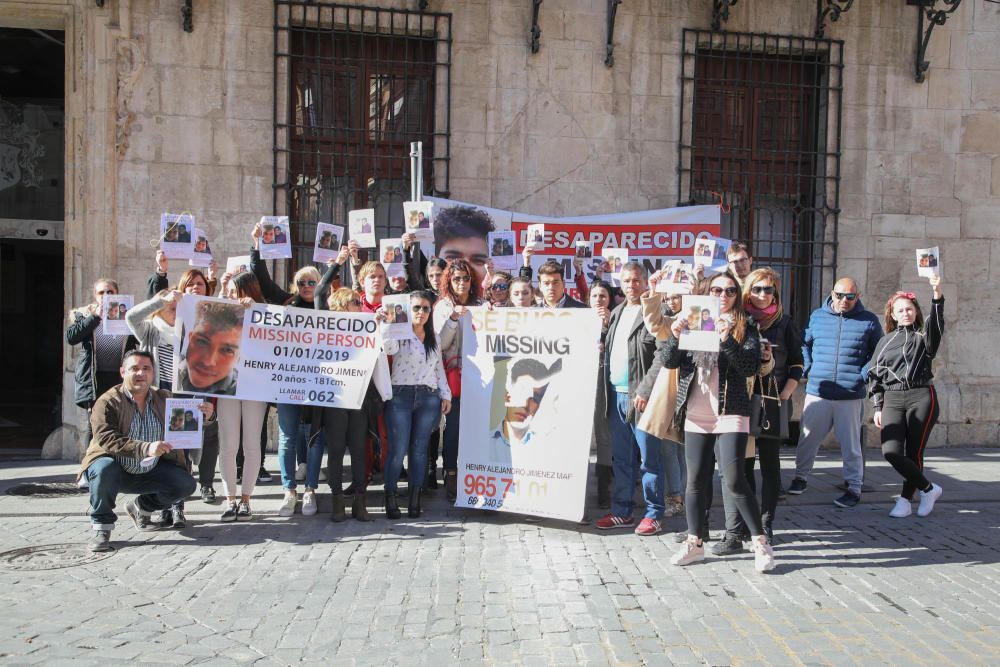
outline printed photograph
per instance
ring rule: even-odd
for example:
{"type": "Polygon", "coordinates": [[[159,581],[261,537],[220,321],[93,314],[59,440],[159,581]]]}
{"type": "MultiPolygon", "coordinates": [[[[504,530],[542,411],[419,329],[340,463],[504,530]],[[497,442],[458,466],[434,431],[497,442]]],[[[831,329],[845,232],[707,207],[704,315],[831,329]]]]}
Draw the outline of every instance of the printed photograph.
{"type": "Polygon", "coordinates": [[[530,357],[496,356],[494,360],[493,390],[491,402],[489,438],[490,446],[489,453],[491,462],[508,462],[512,460],[512,450],[530,445],[536,433],[537,416],[544,406],[553,403],[554,396],[548,392],[550,386],[562,370],[562,358],[549,363],[530,357]]]}
{"type": "Polygon", "coordinates": [[[194,307],[193,324],[186,332],[182,332],[181,345],[181,360],[178,366],[178,392],[231,396],[236,394],[239,355],[245,309],[241,303],[229,303],[216,300],[198,300],[194,307]]]}

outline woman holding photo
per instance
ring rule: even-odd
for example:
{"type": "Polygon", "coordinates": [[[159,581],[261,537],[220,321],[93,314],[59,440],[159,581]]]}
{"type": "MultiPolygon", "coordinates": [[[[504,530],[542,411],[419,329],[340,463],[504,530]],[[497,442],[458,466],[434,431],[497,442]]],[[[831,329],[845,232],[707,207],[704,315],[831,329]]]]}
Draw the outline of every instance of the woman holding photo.
{"type": "Polygon", "coordinates": [[[944,299],[938,275],[928,278],[932,289],[931,310],[926,322],[915,294],[908,292],[896,292],[886,303],[884,319],[885,334],[876,347],[868,376],[869,394],[873,400],[875,425],[879,427],[884,457],[904,479],[902,490],[889,516],[903,519],[912,513],[911,501],[916,490],[921,494],[917,515],[923,518],[931,513],[937,500],[942,494],[942,487],[927,480],[923,470],[924,450],[940,411],[933,379],[932,365],[943,335],[943,317],[944,299]]]}
{"type": "Polygon", "coordinates": [[[451,409],[447,416],[444,437],[444,462],[446,495],[450,503],[457,497],[457,457],[458,453],[460,396],[454,390],[457,383],[460,388],[462,352],[462,317],[466,315],[468,307],[482,305],[471,266],[465,259],[451,259],[442,277],[440,299],[434,307],[433,322],[434,333],[440,342],[441,352],[452,391],[451,409]]]}
{"type": "Polygon", "coordinates": [[[760,572],[772,570],[775,564],[772,550],[762,526],[759,505],[750,493],[743,468],[749,431],[750,397],[748,382],[761,369],[761,349],[756,326],[749,322],[741,301],[739,283],[728,271],[703,282],[702,292],[719,298],[720,306],[715,328],[720,340],[719,352],[695,352],[679,349],[679,338],[688,325],[687,318],[675,318],[662,351],[666,368],[679,368],[678,386],[675,409],[675,422],[684,422],[684,441],[688,478],[685,507],[688,525],[688,538],[671,560],[674,565],[687,565],[704,559],[703,535],[708,533],[707,505],[711,498],[716,452],[727,494],[750,529],[755,555],[755,568],[760,572]]]}
{"type": "MultiPolygon", "coordinates": [[[[433,295],[425,291],[415,291],[410,294],[411,322],[413,337],[402,341],[390,338],[383,338],[385,353],[393,357],[392,370],[392,399],[385,405],[385,419],[388,430],[388,455],[384,472],[386,518],[397,519],[401,516],[396,495],[404,456],[408,456],[409,490],[408,516],[415,519],[421,515],[420,498],[424,476],[420,473],[427,469],[427,440],[443,414],[447,415],[451,405],[451,393],[431,320],[433,295]]],[[[383,307],[375,315],[380,322],[393,321],[383,307]]]]}
{"type": "Polygon", "coordinates": [[[504,271],[500,271],[490,276],[489,292],[488,296],[491,304],[495,307],[512,307],[512,303],[510,299],[510,291],[512,276],[509,272],[504,271]]]}
{"type": "MultiPolygon", "coordinates": [[[[379,356],[361,408],[356,410],[329,407],[317,408],[320,419],[313,424],[310,440],[316,439],[321,429],[328,449],[329,484],[332,496],[332,521],[339,522],[346,520],[343,483],[343,464],[345,451],[349,451],[351,458],[351,473],[354,496],[352,508],[352,517],[360,521],[369,521],[366,493],[366,445],[369,430],[376,428],[378,416],[382,414],[383,403],[393,398],[386,355],[384,351],[379,356]]],[[[315,309],[342,312],[362,312],[362,298],[354,289],[341,288],[334,291],[325,302],[316,301],[315,309]]]]}
{"type": "MultiPolygon", "coordinates": [[[[215,277],[217,266],[213,259],[206,272],[198,268],[189,268],[183,272],[177,286],[177,291],[190,294],[196,294],[202,296],[213,296],[218,285],[215,277]]],[[[168,274],[169,262],[162,250],[157,250],[156,255],[156,268],[147,281],[147,288],[146,299],[148,300],[161,291],[168,289],[168,274]]]]}
{"type": "MultiPolygon", "coordinates": [[[[218,400],[219,442],[223,488],[227,498],[227,508],[220,517],[222,521],[248,520],[252,518],[250,499],[256,484],[257,476],[244,473],[239,490],[237,483],[237,454],[241,440],[249,445],[243,448],[244,458],[243,472],[259,470],[261,466],[261,450],[257,447],[267,410],[267,402],[230,398],[218,400]]],[[[233,276],[227,273],[222,277],[222,290],[228,299],[240,301],[247,309],[255,303],[266,303],[257,278],[251,272],[243,272],[233,276]]]]}

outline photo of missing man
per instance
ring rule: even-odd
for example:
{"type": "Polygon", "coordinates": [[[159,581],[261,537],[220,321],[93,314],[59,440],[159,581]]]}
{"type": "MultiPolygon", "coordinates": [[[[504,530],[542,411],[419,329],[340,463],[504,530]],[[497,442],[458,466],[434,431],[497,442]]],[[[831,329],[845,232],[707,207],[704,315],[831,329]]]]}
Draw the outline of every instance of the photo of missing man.
{"type": "Polygon", "coordinates": [[[494,463],[510,463],[514,453],[529,445],[538,433],[537,424],[537,415],[542,406],[552,404],[553,398],[550,393],[548,402],[545,400],[552,381],[562,371],[562,360],[558,359],[549,365],[537,359],[528,357],[495,357],[494,362],[493,395],[491,401],[489,441],[489,460],[494,463]]]}
{"type": "Polygon", "coordinates": [[[174,432],[179,432],[184,430],[185,420],[184,409],[180,408],[176,408],[171,411],[170,425],[168,430],[174,432]]]}
{"type": "Polygon", "coordinates": [[[262,226],[261,243],[271,245],[278,243],[276,239],[276,225],[266,224],[262,226]]]}
{"type": "Polygon", "coordinates": [[[496,257],[511,256],[514,254],[514,250],[508,238],[502,237],[498,237],[493,239],[491,251],[491,256],[496,257]]]}
{"type": "Polygon", "coordinates": [[[475,274],[475,284],[481,284],[485,276],[487,262],[490,258],[488,240],[489,233],[496,230],[493,218],[486,212],[481,209],[469,206],[454,206],[438,210],[436,214],[433,231],[436,256],[446,261],[460,258],[469,262],[475,274]]]}
{"type": "Polygon", "coordinates": [[[207,254],[211,254],[207,238],[204,236],[199,235],[195,243],[194,250],[195,253],[207,254]]]}
{"type": "Polygon", "coordinates": [[[589,259],[593,257],[593,248],[589,242],[577,242],[575,256],[582,259],[589,259]]]}
{"type": "Polygon", "coordinates": [[[333,242],[334,238],[333,233],[329,231],[323,231],[317,244],[320,249],[331,249],[333,246],[333,242]]]}
{"type": "Polygon", "coordinates": [[[708,241],[700,240],[696,245],[694,253],[695,257],[703,257],[708,258],[712,257],[713,252],[712,243],[708,241]]]}
{"type": "Polygon", "coordinates": [[[236,395],[237,369],[245,308],[242,304],[205,300],[198,302],[195,308],[195,321],[187,335],[182,337],[181,361],[178,368],[178,392],[231,396],[236,395]]]}

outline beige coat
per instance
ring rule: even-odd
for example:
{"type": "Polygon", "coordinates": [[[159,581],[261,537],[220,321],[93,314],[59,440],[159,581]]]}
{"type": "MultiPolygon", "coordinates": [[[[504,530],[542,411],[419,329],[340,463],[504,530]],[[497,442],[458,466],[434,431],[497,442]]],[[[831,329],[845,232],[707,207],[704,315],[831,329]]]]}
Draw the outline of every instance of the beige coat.
{"type": "MultiPolygon", "coordinates": [[[[674,424],[679,369],[670,369],[662,368],[659,373],[647,404],[638,424],[640,429],[657,437],[683,443],[683,424],[674,424]]],[[[648,332],[659,341],[664,341],[672,335],[670,329],[674,319],[662,314],[662,294],[647,292],[641,299],[644,322],[648,332]]],[[[765,376],[773,370],[774,363],[773,359],[763,363],[759,372],[761,377],[765,376]]],[[[750,437],[748,441],[746,457],[752,459],[755,455],[755,438],[750,437]]],[[[753,394],[754,377],[748,378],[748,393],[753,394]]]]}

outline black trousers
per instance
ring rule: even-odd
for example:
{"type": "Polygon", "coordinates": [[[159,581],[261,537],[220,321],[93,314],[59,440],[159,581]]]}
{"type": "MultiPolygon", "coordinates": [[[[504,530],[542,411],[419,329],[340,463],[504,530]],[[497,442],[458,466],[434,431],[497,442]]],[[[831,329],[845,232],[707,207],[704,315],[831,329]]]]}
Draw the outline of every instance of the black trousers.
{"type": "Polygon", "coordinates": [[[356,493],[363,493],[366,481],[366,451],[368,418],[364,410],[350,410],[338,408],[324,408],[323,426],[328,458],[328,482],[332,495],[342,495],[343,464],[345,451],[349,451],[351,456],[351,472],[352,482],[356,493]]]}
{"type": "Polygon", "coordinates": [[[685,431],[685,452],[688,475],[685,503],[689,534],[703,536],[708,534],[708,511],[712,497],[713,474],[717,457],[720,465],[725,504],[734,506],[749,527],[752,536],[762,535],[760,508],[754,496],[749,491],[744,470],[744,461],[748,435],[744,433],[702,434],[685,431]]]}
{"type": "Polygon", "coordinates": [[[939,417],[940,409],[933,386],[894,391],[886,391],[883,396],[881,439],[883,456],[905,480],[901,496],[911,500],[916,490],[928,490],[931,485],[923,473],[924,450],[931,432],[939,417]]]}
{"type": "MultiPolygon", "coordinates": [[[[756,458],[759,457],[762,477],[760,510],[761,510],[762,527],[773,528],[781,481],[780,476],[780,450],[781,440],[757,438],[756,443],[757,457],[749,457],[745,459],[744,472],[750,493],[756,498],[757,487],[754,472],[756,458]]],[[[726,532],[728,536],[744,539],[749,530],[732,501],[726,498],[726,486],[723,484],[724,501],[726,516],[726,532]]]]}

